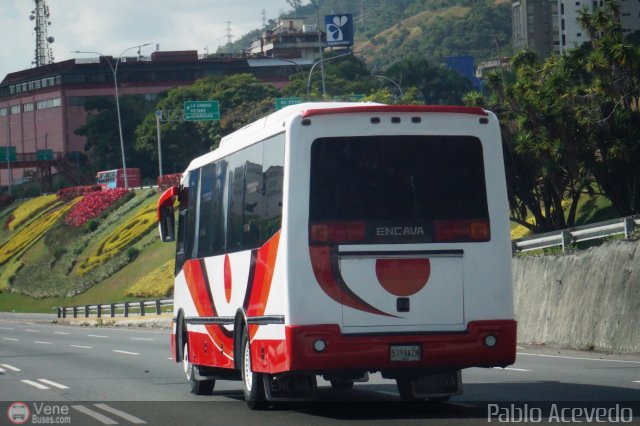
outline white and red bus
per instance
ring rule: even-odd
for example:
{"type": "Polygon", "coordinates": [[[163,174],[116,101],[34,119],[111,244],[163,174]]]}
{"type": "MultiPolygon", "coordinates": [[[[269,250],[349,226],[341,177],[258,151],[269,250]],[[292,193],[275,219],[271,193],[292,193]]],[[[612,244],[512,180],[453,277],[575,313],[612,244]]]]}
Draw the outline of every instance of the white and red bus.
{"type": "MultiPolygon", "coordinates": [[[[124,170],[123,167],[118,169],[103,171],[99,171],[96,176],[97,184],[103,188],[101,189],[106,189],[125,188],[124,170]]],[[[141,174],[139,168],[127,168],[127,182],[129,187],[139,187],[141,184],[141,174]]]]}
{"type": "Polygon", "coordinates": [[[323,376],[336,389],[348,389],[374,372],[396,381],[402,400],[443,400],[460,393],[462,368],[506,366],[515,362],[516,326],[513,314],[508,207],[500,132],[496,115],[479,108],[439,106],[404,106],[363,103],[309,103],[286,107],[222,139],[219,149],[193,160],[183,175],[180,186],[168,189],[161,197],[157,208],[162,240],[177,242],[172,351],[175,362],[182,362],[193,393],[209,393],[218,379],[242,380],[246,402],[252,408],[263,407],[270,401],[314,398],[317,376],[323,376]],[[175,234],[173,205],[179,199],[178,230],[175,234]]]}

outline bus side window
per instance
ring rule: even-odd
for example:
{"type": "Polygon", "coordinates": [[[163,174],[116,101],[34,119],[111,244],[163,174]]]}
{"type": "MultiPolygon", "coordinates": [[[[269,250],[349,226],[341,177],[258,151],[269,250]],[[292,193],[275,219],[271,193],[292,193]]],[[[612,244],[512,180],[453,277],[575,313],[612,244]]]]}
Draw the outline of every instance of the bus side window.
{"type": "Polygon", "coordinates": [[[177,275],[186,259],[185,246],[185,231],[187,215],[187,209],[180,209],[178,217],[178,230],[176,244],[175,272],[176,276],[177,275]]]}
{"type": "Polygon", "coordinates": [[[273,236],[281,227],[283,190],[284,172],[284,135],[280,135],[264,142],[263,169],[263,180],[262,189],[263,207],[261,221],[261,228],[260,243],[263,244],[273,236]]]}

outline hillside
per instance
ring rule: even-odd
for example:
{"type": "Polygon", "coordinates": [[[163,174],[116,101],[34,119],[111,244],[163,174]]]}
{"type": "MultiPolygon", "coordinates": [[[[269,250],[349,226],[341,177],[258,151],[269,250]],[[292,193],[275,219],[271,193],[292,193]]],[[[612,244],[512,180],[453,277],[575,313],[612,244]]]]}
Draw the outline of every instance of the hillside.
{"type": "MultiPolygon", "coordinates": [[[[426,58],[434,64],[443,63],[448,56],[473,55],[477,60],[494,59],[498,55],[510,54],[511,38],[511,2],[506,0],[396,0],[392,2],[381,0],[322,0],[319,9],[320,17],[335,13],[351,13],[354,19],[355,50],[363,50],[360,55],[373,70],[385,69],[401,58],[412,57],[426,58]]],[[[254,30],[236,41],[221,48],[220,52],[239,53],[260,35],[260,30],[254,30]]],[[[313,4],[304,4],[284,15],[304,17],[309,24],[316,24],[316,12],[313,4]]],[[[272,19],[268,27],[275,25],[272,19]]]]}
{"type": "Polygon", "coordinates": [[[46,195],[12,205],[0,212],[0,310],[49,311],[53,306],[126,300],[149,296],[144,278],[154,274],[163,277],[165,282],[157,278],[154,283],[164,285],[154,296],[163,297],[171,293],[172,274],[163,274],[167,269],[172,270],[173,245],[160,243],[156,225],[156,211],[157,191],[148,189],[131,192],[116,190],[100,192],[71,193],[65,197],[46,195]],[[131,292],[133,286],[141,287],[141,281],[143,289],[131,292]]]}

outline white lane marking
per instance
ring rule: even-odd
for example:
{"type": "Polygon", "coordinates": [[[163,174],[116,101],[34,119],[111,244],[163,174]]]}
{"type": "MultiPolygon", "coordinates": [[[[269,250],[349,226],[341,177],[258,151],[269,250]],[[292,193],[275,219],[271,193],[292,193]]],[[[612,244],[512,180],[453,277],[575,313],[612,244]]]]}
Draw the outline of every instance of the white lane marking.
{"type": "Polygon", "coordinates": [[[492,369],[502,370],[506,370],[522,372],[531,372],[531,370],[518,368],[510,367],[492,367],[492,369]]]}
{"type": "Polygon", "coordinates": [[[0,368],[0,373],[3,373],[7,371],[2,368],[0,368]]]}
{"type": "Polygon", "coordinates": [[[37,341],[32,342],[35,344],[46,344],[48,345],[53,344],[51,342],[37,341]]]}
{"type": "Polygon", "coordinates": [[[91,349],[93,347],[88,346],[78,345],[68,345],[71,347],[87,349],[91,349]]]}
{"type": "Polygon", "coordinates": [[[38,330],[30,329],[26,329],[23,331],[29,332],[33,332],[37,333],[40,331],[38,330]]]}
{"type": "Polygon", "coordinates": [[[69,387],[59,383],[45,379],[37,379],[37,381],[56,387],[60,389],[69,389],[69,387]]]}
{"type": "Polygon", "coordinates": [[[109,336],[101,335],[95,335],[92,334],[88,335],[88,337],[101,338],[106,338],[109,336]]]}
{"type": "Polygon", "coordinates": [[[125,351],[119,350],[113,350],[113,352],[124,354],[131,355],[141,355],[138,353],[125,351]]]}
{"type": "Polygon", "coordinates": [[[154,339],[152,338],[130,338],[130,340],[143,341],[154,341],[154,339]]]}
{"type": "Polygon", "coordinates": [[[637,383],[640,384],[640,381],[633,381],[633,383],[637,383]]]}
{"type": "Polygon", "coordinates": [[[72,405],[71,407],[78,411],[91,417],[99,421],[104,424],[118,424],[116,421],[102,414],[92,410],[84,406],[80,405],[72,405]]]}
{"type": "Polygon", "coordinates": [[[146,421],[145,421],[127,413],[114,408],[109,406],[105,404],[95,404],[93,405],[103,410],[120,417],[132,423],[137,424],[146,424],[146,421]]]}
{"type": "Polygon", "coordinates": [[[29,380],[22,380],[20,381],[24,383],[30,385],[39,389],[44,390],[49,389],[48,387],[42,384],[29,380]]]}
{"type": "Polygon", "coordinates": [[[18,368],[8,364],[0,364],[0,366],[1,366],[9,370],[11,370],[15,372],[19,372],[22,371],[18,368]]]}
{"type": "Polygon", "coordinates": [[[539,354],[527,353],[521,352],[517,352],[517,355],[532,356],[539,357],[556,358],[574,360],[598,361],[603,362],[631,363],[632,364],[640,364],[640,361],[623,360],[609,359],[601,359],[582,357],[574,357],[553,355],[539,354]]]}
{"type": "Polygon", "coordinates": [[[3,340],[12,341],[19,341],[19,339],[11,338],[5,338],[7,337],[3,338],[3,340]]]}
{"type": "Polygon", "coordinates": [[[5,330],[14,330],[14,328],[4,327],[0,327],[0,329],[5,330]]]}
{"type": "Polygon", "coordinates": [[[65,335],[70,335],[70,333],[66,332],[61,332],[57,331],[52,334],[65,335]]]}

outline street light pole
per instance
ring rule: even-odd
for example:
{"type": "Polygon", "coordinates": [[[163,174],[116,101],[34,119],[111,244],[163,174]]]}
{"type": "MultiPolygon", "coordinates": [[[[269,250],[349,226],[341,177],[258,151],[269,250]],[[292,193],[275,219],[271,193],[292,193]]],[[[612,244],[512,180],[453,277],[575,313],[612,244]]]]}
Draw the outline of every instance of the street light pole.
{"type": "MultiPolygon", "coordinates": [[[[309,98],[310,88],[310,82],[313,71],[316,66],[316,65],[333,60],[337,59],[344,56],[351,55],[361,52],[361,50],[357,51],[351,51],[325,59],[322,59],[314,63],[311,68],[308,76],[307,87],[307,98],[309,98]]],[[[323,84],[323,96],[326,96],[326,89],[323,84]]]]}
{"type": "Polygon", "coordinates": [[[318,44],[320,56],[321,73],[322,81],[323,96],[326,96],[326,87],[324,69],[323,62],[324,64],[323,52],[323,48],[321,34],[320,26],[319,7],[319,0],[312,0],[314,6],[316,10],[317,26],[318,36],[318,44]]]}
{"type": "Polygon", "coordinates": [[[153,44],[151,43],[145,43],[145,44],[133,46],[126,49],[118,56],[114,67],[108,57],[99,52],[93,51],[75,51],[72,53],[85,53],[96,54],[105,59],[111,70],[113,75],[115,88],[115,95],[120,142],[121,153],[124,177],[125,189],[129,189],[128,182],[128,177],[124,147],[123,133],[119,100],[119,93],[117,75],[118,66],[124,54],[131,49],[144,47],[153,44]]]}
{"type": "Polygon", "coordinates": [[[398,90],[400,94],[400,98],[403,98],[404,96],[403,92],[401,88],[398,83],[397,83],[393,80],[385,76],[381,75],[374,75],[374,77],[383,79],[388,81],[392,83],[398,90]]]}

